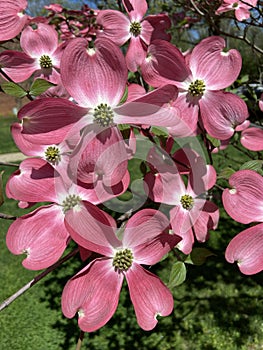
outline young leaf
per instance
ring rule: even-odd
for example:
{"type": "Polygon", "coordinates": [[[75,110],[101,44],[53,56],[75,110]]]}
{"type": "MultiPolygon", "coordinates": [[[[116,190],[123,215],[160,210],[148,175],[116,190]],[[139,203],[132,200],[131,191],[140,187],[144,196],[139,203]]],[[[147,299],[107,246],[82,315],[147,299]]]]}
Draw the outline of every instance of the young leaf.
{"type": "Polygon", "coordinates": [[[22,87],[15,83],[11,82],[5,82],[1,84],[1,89],[7,94],[16,97],[21,98],[27,95],[27,91],[25,91],[22,87]]]}
{"type": "Polygon", "coordinates": [[[225,167],[227,168],[222,169],[219,174],[218,173],[217,179],[221,179],[221,178],[225,179],[229,179],[232,174],[235,173],[235,170],[229,167],[225,167]]]}
{"type": "Polygon", "coordinates": [[[181,284],[185,281],[186,277],[186,269],[185,265],[182,261],[178,261],[174,263],[171,270],[168,284],[168,288],[172,289],[173,288],[180,285],[181,284]]]}
{"type": "Polygon", "coordinates": [[[211,252],[211,251],[206,248],[200,248],[196,247],[195,249],[194,247],[190,255],[192,263],[196,265],[201,265],[204,263],[205,263],[207,257],[215,255],[215,254],[211,252]]]}
{"type": "Polygon", "coordinates": [[[56,86],[56,84],[54,84],[44,79],[36,79],[32,84],[30,88],[30,92],[29,93],[34,96],[37,96],[43,93],[51,87],[54,86],[56,86]]]}
{"type": "Polygon", "coordinates": [[[240,166],[240,170],[245,170],[243,169],[249,170],[253,170],[257,172],[261,175],[263,175],[263,160],[251,160],[246,162],[240,166]]]}

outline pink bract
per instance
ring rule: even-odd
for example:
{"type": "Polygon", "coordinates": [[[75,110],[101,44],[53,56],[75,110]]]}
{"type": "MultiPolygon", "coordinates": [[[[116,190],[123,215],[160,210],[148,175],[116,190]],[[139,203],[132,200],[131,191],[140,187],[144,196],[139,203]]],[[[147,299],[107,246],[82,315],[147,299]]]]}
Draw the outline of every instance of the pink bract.
{"type": "Polygon", "coordinates": [[[121,46],[130,40],[126,55],[126,62],[129,70],[135,72],[142,63],[146,55],[147,46],[149,45],[152,40],[157,39],[170,40],[170,35],[164,32],[171,27],[171,23],[167,15],[163,14],[144,17],[148,7],[146,0],[123,0],[123,5],[127,12],[129,17],[127,17],[122,13],[115,10],[103,10],[99,12],[96,22],[102,26],[102,30],[97,33],[98,37],[105,37],[110,39],[120,46],[121,46]]]}
{"type": "Polygon", "coordinates": [[[263,270],[263,223],[262,223],[246,229],[238,234],[232,239],[227,247],[225,254],[226,260],[231,263],[237,262],[238,267],[242,273],[249,275],[255,274],[263,270]]]}
{"type": "Polygon", "coordinates": [[[222,197],[224,207],[228,214],[236,221],[244,224],[248,224],[256,221],[263,222],[263,177],[255,171],[251,170],[240,170],[235,173],[229,178],[230,189],[224,189],[222,197]]]}
{"type": "Polygon", "coordinates": [[[235,81],[239,74],[241,67],[242,60],[238,50],[232,49],[226,52],[224,38],[213,36],[202,40],[192,51],[187,60],[177,48],[168,42],[157,40],[152,42],[148,49],[147,57],[142,64],[141,68],[144,79],[151,85],[157,87],[166,84],[175,84],[179,90],[178,98],[174,101],[172,105],[178,108],[181,113],[182,120],[189,128],[183,127],[180,135],[178,133],[177,127],[168,128],[171,135],[181,136],[185,136],[197,134],[197,123],[199,119],[198,113],[200,109],[201,121],[208,133],[212,136],[222,140],[227,139],[232,136],[237,126],[245,121],[248,116],[248,112],[245,102],[235,95],[230,93],[223,93],[221,90],[229,86],[235,81]]]}
{"type": "Polygon", "coordinates": [[[16,36],[20,33],[27,22],[28,16],[24,12],[27,6],[27,0],[19,0],[15,1],[11,0],[1,1],[0,8],[0,41],[10,40],[16,36]]]}
{"type": "Polygon", "coordinates": [[[170,235],[165,231],[169,226],[169,222],[165,215],[152,209],[147,209],[137,212],[128,222],[120,239],[115,235],[116,225],[114,221],[109,222],[107,217],[102,218],[95,231],[89,224],[89,217],[84,209],[78,213],[79,221],[72,221],[72,214],[69,210],[66,216],[67,226],[76,241],[84,247],[103,255],[90,263],[67,283],[62,294],[62,310],[65,316],[71,318],[78,312],[79,316],[78,322],[81,329],[87,332],[95,331],[107,323],[114,313],[117,307],[120,292],[124,277],[126,277],[132,302],[134,306],[138,324],[145,330],[152,330],[157,324],[157,315],[165,316],[170,314],[173,309],[173,298],[171,293],[158,277],[141,267],[140,264],[151,265],[159,261],[161,257],[176,245],[180,239],[176,236],[170,235]],[[117,266],[116,256],[127,253],[131,260],[129,266],[123,269],[117,266]]]}
{"type": "Polygon", "coordinates": [[[218,15],[222,13],[228,12],[232,10],[236,11],[235,12],[235,16],[238,21],[242,21],[247,19],[250,18],[250,14],[249,10],[256,6],[257,4],[257,0],[247,0],[243,2],[244,1],[234,0],[224,0],[221,6],[216,10],[216,14],[218,15]]]}

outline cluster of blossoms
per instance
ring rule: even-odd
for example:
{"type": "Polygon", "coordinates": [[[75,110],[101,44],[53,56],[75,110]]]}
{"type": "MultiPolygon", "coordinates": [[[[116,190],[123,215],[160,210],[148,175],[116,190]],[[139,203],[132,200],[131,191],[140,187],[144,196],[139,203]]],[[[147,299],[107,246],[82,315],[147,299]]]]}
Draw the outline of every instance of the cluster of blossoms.
{"type": "MultiPolygon", "coordinates": [[[[65,316],[71,318],[78,312],[80,329],[88,332],[96,330],[106,324],[116,310],[122,283],[126,279],[139,326],[147,331],[155,327],[158,315],[167,316],[173,311],[173,296],[165,284],[141,265],[152,265],[160,261],[169,251],[178,250],[186,255],[191,254],[195,241],[204,242],[209,238],[209,231],[218,228],[219,208],[209,199],[209,192],[216,183],[216,171],[212,165],[207,165],[202,150],[194,147],[193,142],[198,136],[215,138],[227,144],[236,132],[242,131],[242,144],[249,149],[262,150],[262,130],[249,127],[247,106],[239,96],[223,90],[237,80],[243,60],[236,49],[227,50],[223,37],[214,36],[204,39],[185,55],[170,41],[171,37],[167,32],[171,24],[167,15],[146,15],[148,7],[145,0],[122,0],[126,14],[115,10],[90,11],[86,6],[79,18],[92,18],[91,25],[84,30],[82,23],[75,20],[66,27],[60,24],[59,36],[54,22],[40,18],[31,18],[22,12],[28,4],[25,0],[14,1],[8,0],[0,8],[0,41],[8,40],[20,34],[20,51],[6,50],[0,53],[1,75],[13,83],[42,79],[50,82],[50,88],[22,107],[18,113],[18,121],[12,125],[11,132],[16,145],[28,158],[21,162],[18,170],[9,178],[6,188],[7,196],[18,201],[20,207],[25,208],[44,202],[48,203],[17,219],[9,228],[6,240],[9,250],[15,254],[26,254],[23,264],[27,269],[38,270],[46,268],[58,261],[71,241],[77,243],[82,261],[90,259],[86,266],[67,282],[62,295],[62,310],[65,316]],[[143,160],[143,189],[138,195],[146,200],[138,206],[132,203],[120,225],[108,212],[112,207],[121,214],[125,214],[120,196],[130,191],[131,174],[128,166],[135,157],[143,160]],[[128,81],[129,74],[139,73],[143,85],[128,81]],[[259,138],[256,149],[253,145],[255,136],[259,138]],[[161,138],[156,130],[163,133],[161,138]]],[[[227,212],[236,220],[233,201],[243,203],[238,205],[240,212],[244,213],[243,196],[251,196],[251,209],[262,205],[262,200],[253,188],[263,185],[261,176],[251,171],[237,172],[230,180],[231,189],[223,193],[223,201],[227,212]],[[243,189],[248,177],[252,182],[249,194],[243,189]]],[[[261,261],[251,259],[251,246],[246,249],[250,237],[255,233],[255,246],[261,238],[262,224],[237,236],[227,249],[226,258],[231,262],[238,259],[242,273],[255,273],[262,269],[261,261]]],[[[61,5],[49,5],[52,20],[57,16],[63,24],[64,17],[61,5]]],[[[253,218],[248,214],[249,220],[262,221],[262,214],[253,218]]]]}
{"type": "Polygon", "coordinates": [[[238,21],[242,21],[250,18],[250,10],[257,5],[258,0],[244,0],[246,1],[240,0],[239,1],[233,0],[223,0],[221,6],[217,9],[216,14],[220,15],[219,14],[231,11],[234,11],[235,16],[238,21]]]}

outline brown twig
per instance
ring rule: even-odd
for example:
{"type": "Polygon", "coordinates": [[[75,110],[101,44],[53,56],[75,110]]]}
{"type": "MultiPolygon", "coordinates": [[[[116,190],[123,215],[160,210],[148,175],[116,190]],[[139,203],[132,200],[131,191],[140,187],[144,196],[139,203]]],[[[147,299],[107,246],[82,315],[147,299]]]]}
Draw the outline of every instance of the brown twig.
{"type": "Polygon", "coordinates": [[[7,307],[8,306],[16,299],[35,284],[56,268],[77,254],[80,248],[76,248],[64,257],[62,258],[54,264],[38,275],[20,289],[15,293],[0,304],[0,311],[7,307]]]}

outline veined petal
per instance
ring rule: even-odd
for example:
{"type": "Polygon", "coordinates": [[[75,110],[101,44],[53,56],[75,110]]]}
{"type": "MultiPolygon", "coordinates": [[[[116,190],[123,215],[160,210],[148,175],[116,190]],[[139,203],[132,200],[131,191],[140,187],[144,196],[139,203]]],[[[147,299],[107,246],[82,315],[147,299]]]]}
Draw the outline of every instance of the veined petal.
{"type": "Polygon", "coordinates": [[[199,211],[199,215],[196,217],[194,222],[193,223],[194,232],[196,237],[199,242],[203,242],[207,240],[208,238],[209,230],[213,230],[217,228],[218,223],[219,219],[219,209],[213,202],[207,201],[204,202],[202,210],[199,211]]]}
{"type": "Polygon", "coordinates": [[[45,99],[40,99],[30,102],[19,110],[18,117],[23,123],[23,130],[22,132],[25,138],[30,142],[44,145],[58,143],[62,142],[67,135],[73,125],[79,121],[87,113],[87,109],[82,108],[71,102],[65,99],[53,98],[43,98],[45,99]]]}
{"type": "Polygon", "coordinates": [[[193,50],[190,56],[189,62],[189,66],[195,78],[204,80],[208,90],[220,90],[225,88],[232,84],[237,78],[240,72],[242,64],[242,59],[240,54],[237,50],[233,49],[226,52],[225,49],[225,41],[223,38],[216,36],[211,36],[201,41],[193,50]]]}
{"type": "Polygon", "coordinates": [[[39,207],[34,211],[19,218],[14,221],[9,228],[6,238],[6,243],[9,250],[16,255],[25,253],[27,256],[22,263],[25,268],[33,270],[38,270],[46,268],[55,263],[61,256],[66,248],[69,238],[69,234],[64,225],[64,221],[63,214],[59,206],[55,205],[39,207]]]}
{"type": "Polygon", "coordinates": [[[88,107],[95,107],[101,103],[106,103],[113,107],[119,103],[125,91],[128,71],[126,66],[125,59],[121,50],[115,43],[108,39],[104,38],[98,38],[95,42],[94,48],[89,48],[85,39],[79,38],[71,41],[67,46],[64,52],[61,62],[61,79],[67,90],[70,94],[81,106],[88,107]]]}
{"type": "Polygon", "coordinates": [[[167,217],[161,212],[153,209],[144,209],[139,211],[131,217],[128,221],[126,225],[122,242],[124,247],[132,247],[132,248],[145,243],[153,239],[165,231],[169,226],[169,221],[167,217]]]}
{"type": "Polygon", "coordinates": [[[231,263],[237,262],[238,266],[240,270],[243,274],[250,275],[255,274],[263,270],[263,223],[254,226],[249,228],[243,231],[238,234],[232,239],[227,247],[225,254],[226,260],[231,263]]]}
{"type": "Polygon", "coordinates": [[[20,165],[19,170],[12,174],[9,179],[6,186],[6,193],[8,198],[12,198],[21,201],[34,203],[47,201],[56,202],[57,198],[55,184],[55,179],[58,175],[52,166],[45,161],[41,159],[35,158],[30,158],[22,161],[20,165]]]}
{"type": "Polygon", "coordinates": [[[176,83],[176,81],[184,81],[190,74],[190,72],[186,65],[185,59],[179,49],[170,43],[164,40],[154,40],[148,48],[147,55],[141,67],[142,75],[146,82],[152,86],[157,87],[167,84],[176,83]]]}
{"type": "Polygon", "coordinates": [[[157,316],[168,316],[173,310],[174,303],[172,295],[170,291],[157,276],[142,268],[139,264],[133,263],[132,267],[127,271],[126,276],[132,302],[135,310],[137,321],[140,327],[145,330],[151,330],[158,324],[157,316]]]}
{"type": "Polygon", "coordinates": [[[258,221],[263,222],[263,177],[256,172],[252,170],[239,170],[230,177],[229,182],[231,188],[223,190],[222,198],[224,207],[227,212],[232,218],[238,222],[245,224],[258,221]]]}
{"type": "Polygon", "coordinates": [[[72,209],[68,210],[65,214],[65,225],[73,239],[80,245],[87,249],[109,257],[113,256],[114,247],[120,247],[122,244],[117,238],[115,234],[116,223],[110,215],[88,202],[83,202],[72,209]]]}
{"type": "Polygon", "coordinates": [[[170,210],[170,220],[172,228],[173,231],[175,235],[177,235],[183,239],[178,243],[178,249],[180,249],[184,254],[188,254],[192,251],[192,247],[194,242],[194,237],[192,229],[192,224],[190,220],[190,216],[188,211],[183,209],[182,209],[180,205],[176,206],[170,210]]]}
{"type": "Polygon", "coordinates": [[[181,241],[181,237],[180,237],[175,234],[167,233],[162,233],[157,236],[149,241],[133,248],[133,253],[134,259],[138,264],[149,265],[153,265],[159,262],[163,257],[166,254],[171,250],[181,241]]]}
{"type": "Polygon", "coordinates": [[[120,132],[116,127],[110,127],[106,129],[96,129],[96,126],[86,128],[79,143],[72,154],[69,166],[70,173],[75,183],[80,182],[83,184],[92,184],[96,185],[97,181],[102,181],[105,186],[110,187],[120,183],[127,171],[128,157],[126,150],[126,145],[120,132]]]}
{"type": "Polygon", "coordinates": [[[241,124],[247,119],[249,115],[247,107],[245,102],[238,96],[228,92],[214,91],[208,91],[203,98],[199,101],[200,107],[201,117],[205,128],[211,136],[221,140],[225,140],[230,138],[234,133],[236,126],[241,124]]]}
{"type": "Polygon", "coordinates": [[[141,22],[142,28],[141,37],[145,42],[148,46],[153,41],[157,39],[159,39],[169,41],[171,40],[171,35],[170,33],[166,33],[166,30],[170,29],[171,25],[171,21],[168,15],[164,14],[158,14],[156,15],[149,15],[143,19],[142,24],[141,22]]]}
{"type": "Polygon", "coordinates": [[[27,8],[27,0],[21,0],[15,1],[11,0],[1,1],[0,8],[0,41],[10,40],[20,33],[28,20],[28,16],[22,13],[27,8]]]}
{"type": "Polygon", "coordinates": [[[58,35],[56,31],[52,26],[42,23],[37,23],[37,29],[33,29],[31,26],[27,26],[23,31],[21,35],[20,42],[21,47],[25,53],[26,53],[31,57],[36,58],[40,58],[40,56],[45,55],[51,54],[57,49],[58,43],[58,35]]]}
{"type": "Polygon", "coordinates": [[[240,141],[243,146],[248,149],[252,151],[262,151],[263,149],[263,129],[261,129],[256,127],[252,127],[242,131],[240,141]]]}
{"type": "Polygon", "coordinates": [[[123,5],[125,9],[129,15],[131,21],[137,21],[137,22],[141,21],[141,20],[145,14],[148,8],[147,1],[145,0],[139,0],[141,1],[133,0],[122,0],[123,5]]]}
{"type": "Polygon", "coordinates": [[[99,258],[93,261],[67,282],[62,294],[62,312],[66,317],[71,318],[78,312],[79,317],[78,322],[80,328],[85,332],[92,332],[104,326],[110,319],[113,315],[117,307],[121,288],[123,281],[123,274],[115,272],[112,266],[112,259],[99,258]]]}
{"type": "Polygon", "coordinates": [[[131,37],[128,49],[126,55],[126,62],[128,69],[132,72],[136,72],[138,67],[141,65],[146,56],[146,47],[144,47],[143,42],[142,42],[140,37],[138,36],[136,37],[131,37]]]}
{"type": "Polygon", "coordinates": [[[118,124],[145,124],[149,125],[162,126],[166,127],[176,125],[179,117],[179,113],[178,109],[170,105],[171,102],[177,98],[177,88],[172,85],[167,85],[160,88],[150,92],[132,101],[127,102],[119,107],[114,108],[115,115],[113,120],[118,124]]]}
{"type": "Polygon", "coordinates": [[[96,20],[98,25],[102,25],[102,30],[97,31],[97,36],[98,38],[102,37],[107,38],[113,41],[119,46],[121,46],[128,41],[131,35],[129,30],[130,28],[130,21],[127,16],[125,16],[122,12],[114,10],[100,10],[96,20]]]}
{"type": "Polygon", "coordinates": [[[32,75],[34,71],[38,69],[38,65],[37,61],[29,56],[23,52],[10,50],[6,50],[0,54],[0,63],[4,72],[15,82],[21,82],[26,80],[32,75]]]}

